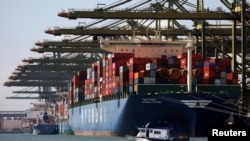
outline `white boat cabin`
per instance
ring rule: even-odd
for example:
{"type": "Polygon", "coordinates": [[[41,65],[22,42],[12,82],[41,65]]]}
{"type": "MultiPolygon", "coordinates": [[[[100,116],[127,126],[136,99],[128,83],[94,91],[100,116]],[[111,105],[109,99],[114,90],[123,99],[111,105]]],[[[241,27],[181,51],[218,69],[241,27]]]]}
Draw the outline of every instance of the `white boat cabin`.
{"type": "Polygon", "coordinates": [[[136,137],[137,138],[145,138],[150,139],[165,140],[171,140],[170,132],[171,128],[138,128],[139,131],[136,137]]]}

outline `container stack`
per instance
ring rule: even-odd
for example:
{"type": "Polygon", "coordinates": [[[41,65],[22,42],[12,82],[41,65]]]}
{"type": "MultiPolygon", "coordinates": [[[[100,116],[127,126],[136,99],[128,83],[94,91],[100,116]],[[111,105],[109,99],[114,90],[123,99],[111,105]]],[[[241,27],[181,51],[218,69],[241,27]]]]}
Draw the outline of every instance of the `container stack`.
{"type": "Polygon", "coordinates": [[[92,81],[92,68],[88,68],[87,71],[87,79],[85,80],[84,91],[84,97],[85,99],[89,99],[92,95],[92,90],[93,86],[92,81]]]}
{"type": "MultiPolygon", "coordinates": [[[[192,69],[201,68],[203,67],[203,62],[202,55],[200,54],[192,54],[192,69]]],[[[178,55],[177,54],[177,58],[181,59],[180,60],[180,68],[185,69],[187,69],[187,53],[183,53],[178,55]]]]}
{"type": "MultiPolygon", "coordinates": [[[[208,58],[202,59],[202,58],[201,54],[193,54],[192,57],[192,67],[193,71],[192,72],[193,76],[192,83],[195,84],[214,84],[219,85],[230,84],[237,85],[238,83],[238,79],[237,74],[232,72],[231,67],[231,60],[229,59],[218,59],[208,58]]],[[[187,65],[187,54],[185,53],[183,53],[176,56],[179,58],[180,58],[180,68],[182,69],[186,69],[187,65]]],[[[183,79],[182,81],[186,80],[187,79],[183,79]]]]}
{"type": "Polygon", "coordinates": [[[146,72],[142,72],[145,70],[145,64],[150,62],[150,58],[138,58],[132,57],[134,58],[130,58],[128,63],[127,64],[129,72],[129,93],[133,93],[134,91],[134,84],[137,83],[137,84],[140,83],[144,83],[144,78],[143,80],[145,73],[146,72]]]}
{"type": "Polygon", "coordinates": [[[63,100],[57,102],[58,108],[57,117],[58,115],[59,119],[67,119],[68,117],[68,104],[67,104],[65,99],[61,99],[63,100]]]}
{"type": "Polygon", "coordinates": [[[69,88],[70,86],[69,90],[68,99],[70,104],[81,102],[84,100],[84,96],[83,92],[84,92],[85,81],[87,78],[87,71],[78,71],[72,78],[71,82],[69,88]]]}
{"type": "Polygon", "coordinates": [[[123,85],[125,85],[128,79],[128,70],[126,67],[129,60],[129,58],[133,57],[133,53],[115,53],[103,58],[99,61],[93,63],[90,68],[87,69],[87,79],[85,80],[84,91],[84,99],[86,100],[98,98],[102,96],[108,96],[114,94],[118,92],[122,92],[124,87],[123,85]],[[119,86],[122,85],[122,87],[119,86]]]}
{"type": "Polygon", "coordinates": [[[123,65],[119,67],[119,81],[118,92],[121,93],[128,93],[128,89],[129,77],[129,70],[127,65],[123,65]]]}
{"type": "MultiPolygon", "coordinates": [[[[70,87],[69,97],[69,101],[74,103],[79,102],[86,100],[98,98],[104,96],[108,96],[119,93],[127,93],[132,94],[137,92],[140,85],[149,85],[164,84],[179,85],[187,83],[187,55],[188,54],[184,53],[169,57],[162,55],[158,58],[140,58],[134,57],[134,53],[115,53],[102,58],[102,60],[93,63],[90,68],[85,71],[80,71],[75,75],[73,76],[70,87]]],[[[238,79],[237,74],[233,73],[231,70],[230,60],[222,59],[202,59],[201,54],[192,54],[192,84],[210,84],[219,85],[230,84],[234,85],[238,84],[238,79]]]]}
{"type": "Polygon", "coordinates": [[[237,74],[233,73],[232,74],[231,67],[231,62],[230,60],[220,59],[210,59],[205,61],[204,62],[204,79],[203,83],[206,84],[214,84],[218,85],[233,84],[238,84],[238,79],[237,74]],[[231,75],[234,77],[226,77],[229,76],[231,75]],[[237,78],[237,82],[235,81],[237,78]]]}

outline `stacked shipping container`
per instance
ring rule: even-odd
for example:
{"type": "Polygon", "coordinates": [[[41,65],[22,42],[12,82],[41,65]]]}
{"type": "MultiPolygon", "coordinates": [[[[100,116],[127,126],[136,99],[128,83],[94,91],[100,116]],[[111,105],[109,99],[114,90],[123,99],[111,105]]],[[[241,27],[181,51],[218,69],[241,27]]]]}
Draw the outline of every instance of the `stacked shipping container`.
{"type": "Polygon", "coordinates": [[[69,89],[68,98],[69,104],[80,102],[83,100],[84,100],[84,93],[83,93],[84,91],[85,81],[87,78],[87,72],[85,71],[78,71],[72,78],[72,79],[69,85],[69,89]]]}
{"type": "Polygon", "coordinates": [[[59,118],[59,120],[63,119],[67,119],[68,117],[68,104],[67,104],[65,99],[61,99],[63,100],[57,102],[58,106],[58,110],[57,115],[59,118]]]}
{"type": "MultiPolygon", "coordinates": [[[[175,56],[168,57],[163,55],[158,58],[140,58],[134,57],[134,53],[115,53],[105,57],[103,57],[101,61],[98,61],[92,64],[91,68],[89,68],[85,71],[80,71],[73,76],[70,87],[69,98],[70,103],[78,103],[86,100],[99,98],[105,96],[110,96],[114,94],[121,93],[127,93],[131,94],[136,92],[138,88],[137,86],[141,84],[186,84],[187,72],[187,54],[185,53],[179,54],[175,56]]],[[[231,70],[230,60],[220,59],[202,59],[201,54],[193,54],[192,59],[192,64],[193,84],[215,84],[219,85],[226,84],[238,84],[238,79],[237,74],[233,73],[231,70]]]]}

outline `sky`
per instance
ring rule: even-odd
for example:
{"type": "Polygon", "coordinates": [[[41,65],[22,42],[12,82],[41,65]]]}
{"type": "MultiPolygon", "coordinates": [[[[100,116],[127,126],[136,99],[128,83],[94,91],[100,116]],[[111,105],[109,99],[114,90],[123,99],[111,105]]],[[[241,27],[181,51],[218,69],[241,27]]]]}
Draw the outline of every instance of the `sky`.
{"type": "Polygon", "coordinates": [[[1,18],[0,27],[0,61],[1,59],[0,68],[0,111],[22,111],[30,108],[32,102],[36,102],[36,100],[5,99],[8,97],[16,95],[11,91],[21,90],[26,87],[9,87],[3,86],[4,82],[8,81],[8,78],[16,68],[18,65],[22,64],[22,59],[26,58],[31,57],[37,58],[43,55],[29,50],[35,46],[35,42],[39,41],[43,41],[45,39],[53,40],[55,38],[53,35],[47,34],[44,31],[49,28],[54,28],[54,26],[65,27],[73,27],[77,25],[77,24],[84,19],[78,20],[71,20],[57,16],[58,12],[62,10],[68,11],[69,8],[82,9],[86,9],[95,8],[97,4],[103,2],[102,0],[0,0],[0,20],[1,18]]]}
{"type": "MultiPolygon", "coordinates": [[[[3,86],[4,82],[8,81],[8,78],[16,68],[18,65],[22,64],[22,60],[29,57],[37,58],[43,55],[29,50],[35,46],[35,42],[39,41],[43,41],[45,39],[51,40],[55,39],[55,36],[47,34],[44,31],[49,28],[54,28],[55,26],[64,27],[73,27],[77,26],[81,22],[85,20],[83,19],[71,20],[57,16],[57,13],[63,10],[67,11],[71,8],[78,9],[92,9],[97,7],[97,3],[102,4],[110,4],[119,0],[106,1],[100,0],[21,0],[0,0],[0,20],[1,18],[0,27],[0,61],[1,59],[0,68],[0,111],[22,111],[27,109],[31,107],[31,103],[36,102],[36,100],[5,99],[6,97],[15,96],[11,91],[21,90],[27,87],[9,87],[3,86]]],[[[221,6],[215,4],[217,0],[213,4],[217,6],[221,6]]],[[[209,0],[204,0],[207,1],[209,5],[209,0]]]]}

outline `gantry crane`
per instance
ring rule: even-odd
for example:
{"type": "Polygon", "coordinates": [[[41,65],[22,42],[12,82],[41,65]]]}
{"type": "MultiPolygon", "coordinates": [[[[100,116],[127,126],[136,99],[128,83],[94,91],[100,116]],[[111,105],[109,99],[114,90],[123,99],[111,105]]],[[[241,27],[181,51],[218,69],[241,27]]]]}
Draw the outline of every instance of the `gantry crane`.
{"type": "MultiPolygon", "coordinates": [[[[61,28],[49,29],[45,31],[45,33],[57,36],[62,35],[70,35],[74,36],[73,38],[60,41],[62,42],[50,41],[38,42],[34,45],[40,46],[38,48],[34,48],[31,50],[40,53],[52,52],[53,56],[50,62],[45,59],[40,61],[40,63],[51,63],[59,68],[61,64],[69,64],[75,62],[72,58],[62,58],[62,54],[72,55],[73,54],[82,54],[84,57],[87,53],[96,54],[109,53],[99,49],[98,39],[111,37],[128,38],[135,35],[138,36],[153,36],[159,31],[161,36],[169,37],[186,36],[189,34],[196,36],[198,42],[197,51],[202,53],[204,58],[211,55],[217,56],[222,53],[222,57],[231,58],[233,71],[241,73],[243,77],[242,82],[243,90],[243,94],[246,94],[245,86],[247,85],[245,80],[249,77],[247,69],[250,64],[246,59],[246,54],[250,52],[250,50],[247,44],[248,33],[246,31],[250,16],[249,8],[244,1],[235,0],[232,2],[228,2],[228,0],[221,0],[221,3],[225,5],[228,9],[224,11],[220,9],[215,10],[209,9],[205,9],[203,0],[197,0],[195,5],[187,1],[177,0],[166,0],[153,2],[150,0],[145,0],[128,7],[121,8],[118,10],[114,8],[121,6],[125,3],[133,2],[130,0],[125,1],[119,1],[103,7],[99,7],[95,8],[91,11],[87,10],[82,11],[71,9],[68,12],[64,11],[59,12],[58,16],[70,19],[88,18],[94,20],[84,25],[80,25],[73,29],[61,28]],[[193,28],[188,28],[180,23],[185,20],[193,22],[193,28]],[[212,24],[208,22],[210,20],[225,21],[229,21],[229,24],[212,24]],[[161,20],[167,20],[167,27],[162,27],[161,20]],[[102,27],[95,28],[95,25],[99,24],[103,22],[102,27]],[[187,10],[185,6],[192,7],[194,11],[187,10]],[[241,58],[242,62],[237,61],[237,57],[241,58]],[[104,23],[109,20],[113,20],[113,22],[104,23]],[[213,54],[209,54],[209,52],[213,52],[213,54]],[[241,36],[241,39],[236,38],[241,36]],[[68,61],[63,60],[68,59],[68,61]]],[[[33,71],[41,69],[39,66],[33,68],[27,64],[26,68],[33,71]]],[[[51,66],[49,65],[45,65],[48,71],[51,66]]],[[[21,77],[17,79],[25,80],[27,78],[21,77]]],[[[87,64],[87,59],[82,61],[87,64]]],[[[62,66],[59,70],[66,69],[62,66]]],[[[52,71],[60,71],[56,69],[52,71]]]]}

